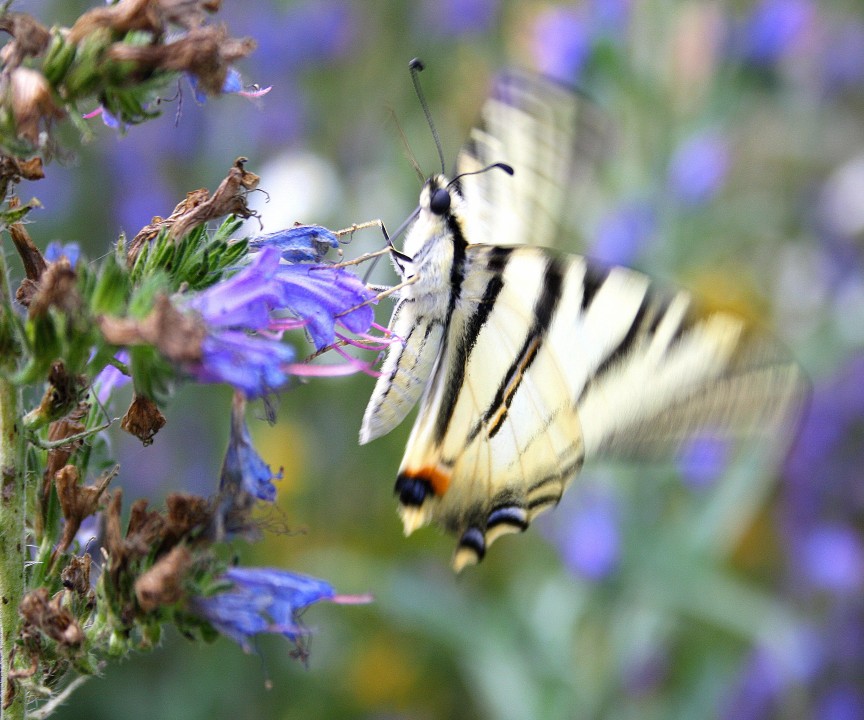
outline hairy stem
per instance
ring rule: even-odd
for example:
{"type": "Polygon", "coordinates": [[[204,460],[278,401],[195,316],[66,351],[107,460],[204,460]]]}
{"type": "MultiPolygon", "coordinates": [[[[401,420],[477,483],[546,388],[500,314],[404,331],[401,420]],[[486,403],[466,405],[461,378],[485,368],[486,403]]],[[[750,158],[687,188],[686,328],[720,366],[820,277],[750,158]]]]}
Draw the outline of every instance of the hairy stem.
{"type": "MultiPolygon", "coordinates": [[[[0,251],[0,679],[0,697],[4,706],[9,700],[9,683],[10,657],[19,629],[18,608],[24,592],[24,520],[25,476],[23,441],[20,431],[22,403],[20,390],[9,378],[16,370],[20,352],[12,306],[5,256],[0,251]]],[[[26,707],[23,692],[17,692],[7,707],[0,712],[0,720],[17,720],[25,717],[26,707]]]]}

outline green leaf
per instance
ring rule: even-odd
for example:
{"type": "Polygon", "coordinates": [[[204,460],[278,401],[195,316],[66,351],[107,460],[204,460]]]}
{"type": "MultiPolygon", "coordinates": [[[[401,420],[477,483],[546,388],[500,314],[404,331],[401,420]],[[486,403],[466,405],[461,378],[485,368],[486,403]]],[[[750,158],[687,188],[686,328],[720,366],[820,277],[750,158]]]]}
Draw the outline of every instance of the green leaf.
{"type": "Polygon", "coordinates": [[[124,314],[130,294],[130,280],[128,272],[115,255],[111,254],[104,259],[101,268],[90,297],[89,304],[91,311],[95,314],[103,314],[120,315],[124,314]]]}
{"type": "Polygon", "coordinates": [[[12,224],[19,222],[34,208],[41,207],[41,202],[35,197],[25,204],[18,207],[0,211],[0,225],[7,227],[12,224]]]}

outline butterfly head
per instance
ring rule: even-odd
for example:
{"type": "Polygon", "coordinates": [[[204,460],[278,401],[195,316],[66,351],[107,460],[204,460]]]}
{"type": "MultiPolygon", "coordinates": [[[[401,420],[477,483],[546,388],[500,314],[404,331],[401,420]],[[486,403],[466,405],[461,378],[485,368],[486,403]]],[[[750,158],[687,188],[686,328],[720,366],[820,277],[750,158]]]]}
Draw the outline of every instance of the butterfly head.
{"type": "Polygon", "coordinates": [[[454,246],[462,247],[466,244],[461,219],[462,198],[457,185],[444,175],[433,175],[425,183],[421,191],[416,219],[409,232],[404,245],[404,253],[411,258],[415,266],[420,265],[431,265],[443,268],[452,262],[454,246]]]}
{"type": "Polygon", "coordinates": [[[458,183],[451,180],[442,173],[429,177],[421,191],[419,202],[421,213],[426,212],[433,216],[444,219],[457,211],[462,199],[458,189],[458,183]]]}
{"type": "Polygon", "coordinates": [[[428,210],[435,215],[443,217],[450,211],[452,203],[451,192],[448,186],[441,186],[442,176],[438,176],[427,183],[428,191],[427,196],[428,210]]]}

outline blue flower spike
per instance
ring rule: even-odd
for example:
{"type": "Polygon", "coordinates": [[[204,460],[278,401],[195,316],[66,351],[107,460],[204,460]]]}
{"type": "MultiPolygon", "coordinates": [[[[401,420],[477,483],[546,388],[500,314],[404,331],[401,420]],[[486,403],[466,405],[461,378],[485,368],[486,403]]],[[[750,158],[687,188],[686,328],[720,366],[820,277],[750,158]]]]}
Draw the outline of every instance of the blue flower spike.
{"type": "Polygon", "coordinates": [[[252,651],[251,638],[262,633],[280,634],[296,644],[301,657],[306,656],[302,641],[310,632],[301,624],[300,615],[310,605],[322,601],[344,604],[365,604],[373,599],[368,595],[346,596],[336,594],[330,583],[311,577],[273,568],[243,568],[235,567],[225,572],[221,579],[230,584],[227,589],[209,597],[197,597],[190,603],[192,612],[208,622],[214,629],[238,643],[247,653],[252,651]]]}
{"type": "Polygon", "coordinates": [[[283,260],[290,263],[322,262],[330,249],[339,249],[339,241],[337,235],[328,229],[318,225],[295,225],[294,227],[254,237],[249,241],[250,251],[256,252],[266,247],[275,247],[279,248],[283,260]]]}

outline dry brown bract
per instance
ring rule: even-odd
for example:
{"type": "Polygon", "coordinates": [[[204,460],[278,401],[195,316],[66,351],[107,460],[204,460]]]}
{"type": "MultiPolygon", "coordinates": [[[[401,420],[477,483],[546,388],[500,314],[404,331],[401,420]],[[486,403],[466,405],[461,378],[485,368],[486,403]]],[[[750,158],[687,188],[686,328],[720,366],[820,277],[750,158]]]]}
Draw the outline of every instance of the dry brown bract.
{"type": "Polygon", "coordinates": [[[146,446],[152,444],[154,437],[167,421],[164,415],[153,400],[144,396],[136,394],[130,406],[121,421],[121,428],[125,431],[138,438],[146,446]]]}
{"type": "Polygon", "coordinates": [[[30,56],[36,57],[42,54],[48,45],[50,38],[50,34],[48,30],[31,16],[25,13],[11,12],[0,15],[0,31],[4,31],[13,37],[13,41],[6,44],[0,51],[0,65],[6,68],[14,68],[19,66],[24,58],[30,56]]]}
{"type": "Polygon", "coordinates": [[[72,465],[67,465],[55,473],[55,484],[62,513],[65,521],[62,539],[57,549],[59,553],[65,552],[71,545],[84,519],[97,512],[99,508],[102,496],[112,478],[116,476],[119,468],[117,467],[100,477],[93,486],[80,486],[78,469],[72,465]]]}
{"type": "Polygon", "coordinates": [[[221,5],[221,0],[120,0],[116,5],[91,9],[80,17],[70,30],[69,40],[75,43],[101,29],[107,29],[121,35],[133,30],[145,31],[160,35],[166,31],[168,24],[174,24],[189,30],[201,25],[208,14],[217,12],[221,5]]]}
{"type": "Polygon", "coordinates": [[[183,598],[183,581],[192,564],[192,556],[189,550],[183,546],[176,546],[136,580],[134,587],[136,597],[141,608],[145,612],[151,612],[162,606],[171,605],[183,598]]]}
{"type": "Polygon", "coordinates": [[[156,238],[161,230],[168,229],[172,238],[176,241],[181,238],[192,228],[210,221],[231,214],[246,218],[255,216],[255,212],[248,207],[246,198],[249,191],[255,189],[260,181],[260,177],[244,168],[247,158],[241,157],[236,159],[226,178],[222,181],[212,196],[203,188],[188,193],[185,199],[178,204],[168,218],[154,217],[151,224],[141,229],[131,242],[127,254],[127,262],[131,267],[144,244],[156,238]]]}

